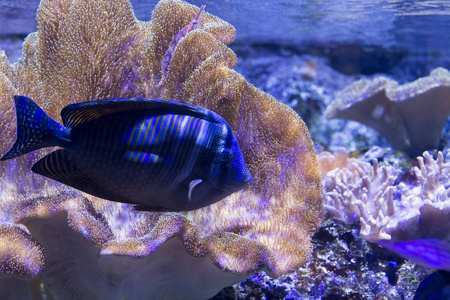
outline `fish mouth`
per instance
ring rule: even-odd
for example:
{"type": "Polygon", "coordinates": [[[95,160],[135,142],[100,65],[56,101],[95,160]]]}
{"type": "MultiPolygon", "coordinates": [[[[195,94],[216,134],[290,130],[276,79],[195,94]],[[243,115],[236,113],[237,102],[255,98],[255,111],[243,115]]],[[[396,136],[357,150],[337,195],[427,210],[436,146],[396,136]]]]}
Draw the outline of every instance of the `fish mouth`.
{"type": "Polygon", "coordinates": [[[251,172],[248,172],[248,176],[246,176],[245,182],[248,183],[252,182],[253,180],[253,178],[251,174],[249,173],[251,172]]]}

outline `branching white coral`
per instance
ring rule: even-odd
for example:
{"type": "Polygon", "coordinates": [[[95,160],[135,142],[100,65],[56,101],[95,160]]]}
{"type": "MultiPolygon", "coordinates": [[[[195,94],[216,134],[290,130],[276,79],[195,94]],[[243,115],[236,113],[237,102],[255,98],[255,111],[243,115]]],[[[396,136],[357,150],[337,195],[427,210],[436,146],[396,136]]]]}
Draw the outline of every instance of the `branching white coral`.
{"type": "Polygon", "coordinates": [[[395,179],[393,167],[385,166],[378,166],[377,160],[373,160],[373,168],[369,163],[363,162],[353,162],[352,166],[355,172],[350,171],[348,168],[336,169],[328,173],[325,177],[325,207],[332,217],[347,223],[360,220],[362,224],[361,233],[365,238],[374,235],[386,239],[390,237],[381,231],[388,224],[390,217],[394,214],[393,191],[392,183],[395,179]]]}
{"type": "Polygon", "coordinates": [[[439,152],[435,160],[429,152],[424,152],[423,157],[418,157],[418,166],[412,169],[415,180],[404,181],[394,185],[395,178],[399,175],[400,169],[395,166],[379,166],[375,160],[372,165],[366,162],[354,161],[351,170],[347,167],[330,171],[323,179],[325,187],[325,207],[332,217],[347,223],[359,220],[361,224],[361,235],[369,241],[390,240],[397,241],[424,238],[443,238],[450,227],[450,221],[445,221],[450,213],[450,202],[449,198],[450,190],[450,163],[445,163],[442,152],[439,152]]]}
{"type": "Polygon", "coordinates": [[[450,177],[450,163],[445,163],[442,152],[438,153],[437,161],[436,159],[435,161],[427,151],[423,157],[418,157],[419,167],[414,167],[414,173],[417,178],[419,185],[412,190],[417,193],[412,195],[411,199],[415,202],[424,202],[443,209],[445,205],[450,203],[448,200],[450,189],[446,187],[448,184],[450,177]]]}

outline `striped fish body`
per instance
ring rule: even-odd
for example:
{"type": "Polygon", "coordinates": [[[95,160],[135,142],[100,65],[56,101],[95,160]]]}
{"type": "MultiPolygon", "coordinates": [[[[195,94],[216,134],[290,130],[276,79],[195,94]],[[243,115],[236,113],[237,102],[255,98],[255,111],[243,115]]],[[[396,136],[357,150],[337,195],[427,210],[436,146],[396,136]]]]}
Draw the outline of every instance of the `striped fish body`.
{"type": "Polygon", "coordinates": [[[223,198],[223,191],[227,189],[223,185],[228,167],[223,163],[222,155],[215,150],[223,146],[226,139],[225,133],[229,132],[224,124],[214,123],[187,115],[173,114],[149,115],[151,111],[144,111],[135,114],[117,113],[94,120],[72,129],[71,136],[75,146],[68,149],[74,163],[94,181],[110,193],[109,199],[115,198],[125,202],[138,204],[143,208],[148,202],[152,203],[152,210],[163,210],[169,203],[174,206],[165,208],[171,210],[185,210],[193,205],[198,193],[207,187],[208,191],[203,191],[205,200],[215,202],[223,198]],[[192,190],[191,201],[189,199],[189,186],[191,182],[201,178],[204,188],[201,184],[192,190]],[[224,167],[222,178],[214,179],[222,175],[214,171],[224,167]]]}
{"type": "Polygon", "coordinates": [[[36,141],[36,135],[41,137],[43,146],[60,146],[64,148],[51,153],[33,165],[33,171],[98,197],[114,201],[135,204],[138,209],[156,211],[185,211],[199,208],[212,204],[245,187],[252,179],[236,140],[228,123],[218,115],[208,110],[195,106],[167,100],[138,98],[101,100],[72,105],[63,109],[61,115],[65,126],[47,121],[42,122],[42,112],[29,113],[32,111],[42,111],[32,100],[21,96],[16,96],[16,110],[18,117],[18,130],[16,143],[1,159],[8,159],[30,151],[30,146],[27,145],[26,140],[36,141]],[[31,120],[38,114],[40,120],[33,123],[46,124],[45,134],[28,130],[19,121],[23,119],[31,120]]]}

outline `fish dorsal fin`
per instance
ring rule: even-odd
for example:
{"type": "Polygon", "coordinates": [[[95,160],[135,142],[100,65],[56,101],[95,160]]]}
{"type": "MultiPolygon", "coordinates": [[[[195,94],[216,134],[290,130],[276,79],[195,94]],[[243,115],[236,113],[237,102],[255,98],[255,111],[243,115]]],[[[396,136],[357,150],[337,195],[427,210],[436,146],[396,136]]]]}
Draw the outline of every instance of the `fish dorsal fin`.
{"type": "Polygon", "coordinates": [[[189,185],[189,190],[188,195],[189,203],[191,200],[192,192],[195,187],[203,181],[200,179],[194,179],[196,180],[192,180],[189,185]]]}
{"type": "Polygon", "coordinates": [[[143,110],[151,110],[154,115],[170,113],[177,114],[188,115],[206,120],[212,122],[221,122],[222,118],[213,112],[201,107],[185,103],[169,100],[150,98],[119,98],[117,99],[113,99],[99,100],[70,105],[65,107],[61,112],[61,116],[65,127],[69,128],[73,128],[79,125],[94,119],[111,114],[128,111],[143,110]]]}
{"type": "Polygon", "coordinates": [[[33,165],[32,171],[36,173],[47,177],[87,193],[101,198],[114,201],[127,202],[126,199],[120,199],[113,193],[107,190],[98,184],[94,182],[81,170],[73,163],[66,150],[60,149],[49,154],[33,165]]]}

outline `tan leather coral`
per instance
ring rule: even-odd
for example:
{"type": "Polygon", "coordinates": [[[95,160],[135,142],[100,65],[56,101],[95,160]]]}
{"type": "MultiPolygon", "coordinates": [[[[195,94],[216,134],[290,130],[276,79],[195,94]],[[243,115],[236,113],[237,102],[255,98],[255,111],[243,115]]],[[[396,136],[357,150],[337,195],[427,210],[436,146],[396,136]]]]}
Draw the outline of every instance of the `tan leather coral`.
{"type": "Polygon", "coordinates": [[[0,148],[4,153],[13,141],[14,123],[13,95],[20,94],[32,98],[52,117],[58,120],[60,110],[67,104],[112,97],[162,97],[203,106],[222,115],[232,127],[254,180],[249,187],[205,208],[185,213],[155,213],[134,211],[132,206],[98,199],[34,174],[30,171],[31,165],[45,153],[40,151],[1,164],[2,192],[0,222],[8,224],[24,224],[45,252],[45,267],[36,280],[43,281],[47,293],[57,298],[114,299],[130,298],[161,299],[199,299],[211,297],[222,288],[242,280],[251,273],[264,267],[272,275],[278,276],[294,270],[306,261],[311,250],[311,234],[319,225],[322,206],[322,190],[319,170],[312,142],[305,124],[293,110],[253,86],[231,68],[238,62],[235,54],[224,45],[234,40],[234,28],[225,22],[182,1],[164,0],[155,8],[151,22],[136,21],[128,1],[83,1],[43,0],[38,11],[39,30],[26,38],[22,60],[10,67],[4,55],[0,57],[0,76],[1,136],[7,143],[0,148]],[[184,30],[193,20],[197,20],[196,29],[184,30]],[[183,37],[173,38],[181,31],[187,31],[183,37]],[[175,47],[168,53],[169,45],[175,40],[175,47]],[[163,64],[163,58],[168,55],[172,58],[163,64]]]}
{"type": "Polygon", "coordinates": [[[357,121],[376,130],[386,138],[393,148],[404,152],[414,158],[420,155],[426,150],[439,149],[443,129],[450,113],[450,72],[443,68],[436,68],[429,75],[418,79],[412,82],[401,85],[397,82],[388,78],[380,76],[370,80],[360,80],[355,82],[336,95],[336,99],[327,108],[325,112],[325,118],[339,118],[357,121]]]}

